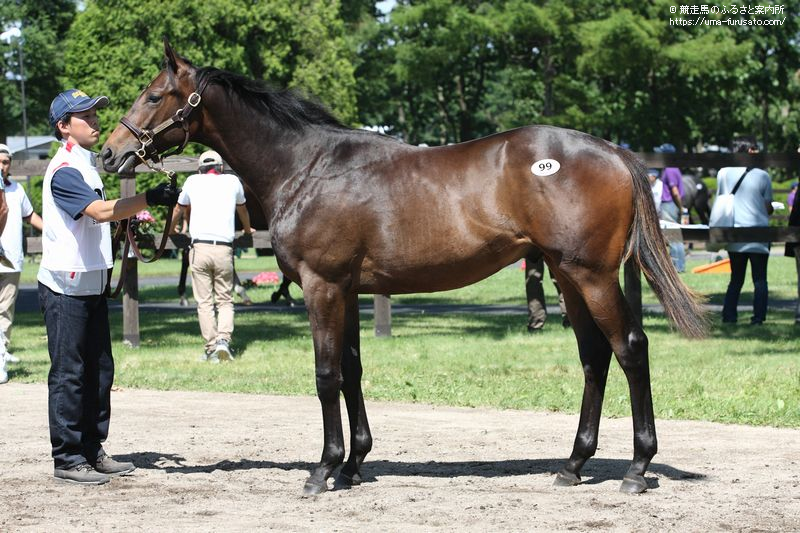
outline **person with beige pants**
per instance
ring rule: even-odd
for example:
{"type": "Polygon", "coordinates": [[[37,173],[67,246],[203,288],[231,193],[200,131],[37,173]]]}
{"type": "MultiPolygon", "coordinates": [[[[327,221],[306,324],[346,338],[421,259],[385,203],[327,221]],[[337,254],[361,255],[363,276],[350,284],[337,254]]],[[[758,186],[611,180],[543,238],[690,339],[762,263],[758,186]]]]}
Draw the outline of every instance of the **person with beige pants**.
{"type": "Polygon", "coordinates": [[[221,156],[212,150],[202,153],[198,163],[199,173],[188,177],[178,200],[179,211],[186,211],[191,239],[190,263],[193,293],[196,302],[201,333],[206,346],[201,360],[216,363],[234,358],[230,346],[234,326],[233,287],[233,242],[235,234],[234,212],[241,218],[244,234],[253,233],[245,203],[243,188],[237,176],[222,173],[223,166],[221,156]]]}
{"type": "Polygon", "coordinates": [[[7,351],[10,339],[21,272],[23,265],[23,220],[31,223],[33,227],[40,231],[42,230],[42,219],[33,209],[25,191],[20,184],[10,180],[11,152],[6,144],[0,144],[0,174],[4,191],[5,201],[8,211],[6,227],[0,232],[0,244],[8,262],[0,265],[0,341],[4,359],[9,363],[18,363],[19,359],[7,351]]]}

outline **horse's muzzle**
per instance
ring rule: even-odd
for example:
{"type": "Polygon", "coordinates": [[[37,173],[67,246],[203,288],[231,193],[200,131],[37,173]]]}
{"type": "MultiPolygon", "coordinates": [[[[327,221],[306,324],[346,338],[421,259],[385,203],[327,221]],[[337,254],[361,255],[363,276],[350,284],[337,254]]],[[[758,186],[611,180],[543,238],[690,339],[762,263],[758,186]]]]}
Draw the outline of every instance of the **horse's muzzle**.
{"type": "Polygon", "coordinates": [[[107,149],[102,152],[103,162],[103,167],[106,172],[114,173],[131,174],[138,163],[136,156],[132,153],[128,153],[121,156],[119,158],[115,157],[110,149],[107,149]]]}

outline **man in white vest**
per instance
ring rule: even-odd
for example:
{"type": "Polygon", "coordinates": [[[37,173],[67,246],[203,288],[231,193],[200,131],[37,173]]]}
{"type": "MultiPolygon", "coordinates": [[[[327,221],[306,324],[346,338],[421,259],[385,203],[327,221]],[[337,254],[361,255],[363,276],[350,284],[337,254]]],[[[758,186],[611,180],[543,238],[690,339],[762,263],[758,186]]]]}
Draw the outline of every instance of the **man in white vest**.
{"type": "Polygon", "coordinates": [[[70,89],[56,96],[50,106],[49,121],[61,146],[49,164],[43,180],[42,201],[43,232],[41,265],[38,275],[40,304],[45,320],[51,366],[48,378],[49,424],[55,479],[82,484],[102,484],[110,481],[110,476],[126,474],[134,470],[134,464],[114,461],[101,446],[108,436],[110,416],[110,394],[114,373],[106,295],[108,270],[113,263],[109,221],[127,218],[150,205],[174,206],[179,192],[163,184],[142,194],[118,200],[106,200],[102,181],[96,169],[96,155],[89,149],[98,142],[100,130],[96,109],[104,107],[110,102],[106,96],[91,98],[80,90],[70,89]]]}
{"type": "Polygon", "coordinates": [[[215,363],[233,359],[230,345],[234,324],[233,289],[233,242],[235,235],[234,213],[238,214],[245,234],[253,233],[241,183],[235,175],[222,173],[223,165],[221,156],[216,151],[205,151],[198,160],[198,173],[187,178],[178,201],[179,210],[188,211],[189,229],[191,241],[190,261],[193,293],[196,300],[200,329],[206,345],[201,360],[215,363]]]}
{"type": "Polygon", "coordinates": [[[0,344],[0,351],[5,351],[5,362],[16,363],[20,360],[7,351],[10,340],[18,289],[23,263],[23,221],[29,222],[35,229],[42,231],[42,220],[34,210],[23,187],[17,182],[10,180],[11,152],[5,144],[0,144],[0,179],[4,188],[5,197],[8,208],[8,214],[6,226],[0,237],[0,243],[9,262],[8,264],[0,264],[0,344]]]}

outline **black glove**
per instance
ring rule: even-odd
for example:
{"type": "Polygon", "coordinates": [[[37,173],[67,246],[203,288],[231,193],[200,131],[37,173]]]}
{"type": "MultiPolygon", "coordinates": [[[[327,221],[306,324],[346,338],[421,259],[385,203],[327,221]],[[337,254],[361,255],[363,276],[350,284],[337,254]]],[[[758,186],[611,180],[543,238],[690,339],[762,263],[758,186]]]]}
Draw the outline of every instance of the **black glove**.
{"type": "Polygon", "coordinates": [[[162,183],[157,186],[146,191],[146,201],[149,206],[157,205],[168,206],[172,206],[176,204],[181,190],[180,188],[174,188],[165,183],[162,183]]]}

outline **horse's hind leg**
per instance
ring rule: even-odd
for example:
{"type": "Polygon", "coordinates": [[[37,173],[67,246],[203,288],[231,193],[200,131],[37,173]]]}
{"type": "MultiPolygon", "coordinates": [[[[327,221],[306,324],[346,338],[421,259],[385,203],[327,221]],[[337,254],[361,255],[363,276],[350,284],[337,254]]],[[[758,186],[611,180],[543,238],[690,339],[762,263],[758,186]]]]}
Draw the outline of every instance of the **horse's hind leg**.
{"type": "Polygon", "coordinates": [[[347,408],[350,430],[350,454],[336,481],[336,487],[347,487],[361,483],[360,467],[365,457],[372,447],[372,438],[368,423],[361,386],[362,369],[360,349],[360,340],[358,298],[358,294],[351,294],[347,297],[343,348],[342,359],[342,370],[343,380],[342,389],[347,408]]]}
{"type": "Polygon", "coordinates": [[[579,267],[574,264],[564,268],[566,276],[580,292],[587,307],[597,325],[607,339],[628,381],[631,400],[634,435],[634,459],[621,485],[621,491],[634,493],[643,492],[647,487],[644,476],[651,460],[657,451],[657,442],[650,384],[647,338],[624,297],[620,286],[617,270],[594,272],[585,267],[579,267]]]}
{"type": "Polygon", "coordinates": [[[612,351],[607,339],[595,322],[583,299],[569,282],[561,274],[556,274],[566,304],[568,315],[577,339],[580,359],[583,367],[585,382],[579,425],[571,456],[562,470],[557,475],[555,485],[570,486],[580,483],[580,471],[587,460],[595,454],[598,442],[599,425],[609,365],[612,351]]]}
{"type": "Polygon", "coordinates": [[[304,278],[304,294],[310,321],[315,353],[316,388],[322,409],[324,437],[324,445],[320,463],[305,482],[304,493],[309,496],[327,491],[327,480],[335,468],[343,462],[345,453],[339,399],[339,395],[342,384],[341,361],[345,315],[345,296],[341,287],[313,276],[312,279],[304,278]]]}

